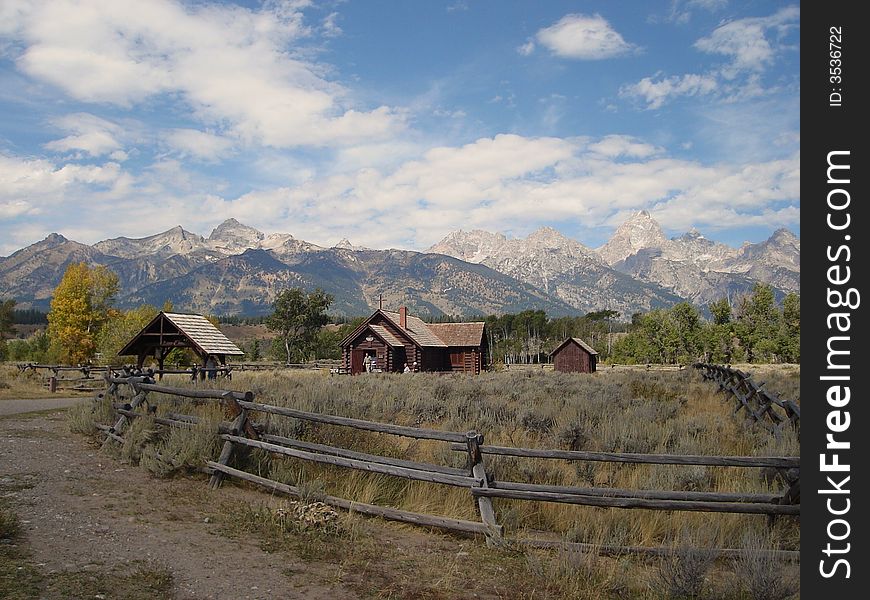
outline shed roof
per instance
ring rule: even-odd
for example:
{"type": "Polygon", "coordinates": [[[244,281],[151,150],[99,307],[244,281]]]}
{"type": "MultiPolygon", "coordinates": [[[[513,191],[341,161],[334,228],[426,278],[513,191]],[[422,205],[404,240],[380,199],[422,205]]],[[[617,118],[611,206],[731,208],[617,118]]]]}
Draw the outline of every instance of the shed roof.
{"type": "Polygon", "coordinates": [[[549,354],[551,356],[555,354],[565,346],[569,343],[573,342],[577,344],[587,352],[593,355],[598,355],[597,351],[581,339],[579,338],[572,337],[566,339],[549,354]]]}
{"type": "Polygon", "coordinates": [[[483,339],[485,322],[468,322],[466,323],[438,323],[428,324],[428,328],[440,339],[448,346],[454,347],[461,346],[481,346],[483,339]]]}

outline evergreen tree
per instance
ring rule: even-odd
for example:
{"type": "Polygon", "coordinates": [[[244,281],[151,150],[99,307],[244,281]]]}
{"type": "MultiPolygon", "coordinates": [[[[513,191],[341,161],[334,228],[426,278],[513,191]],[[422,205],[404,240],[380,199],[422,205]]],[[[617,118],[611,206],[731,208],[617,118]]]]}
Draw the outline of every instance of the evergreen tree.
{"type": "Polygon", "coordinates": [[[800,363],[800,296],[792,292],[783,299],[783,308],[782,321],[778,343],[778,352],[784,362],[800,363]]]}
{"type": "Polygon", "coordinates": [[[745,349],[748,362],[769,362],[775,360],[778,347],[777,343],[782,315],[776,306],[773,289],[770,285],[759,282],[755,284],[752,295],[741,300],[738,311],[735,329],[741,346],[745,349]]]}
{"type": "Polygon", "coordinates": [[[0,302],[0,339],[4,339],[7,337],[13,337],[15,331],[14,326],[15,318],[14,320],[16,300],[11,299],[7,299],[0,302]]]}

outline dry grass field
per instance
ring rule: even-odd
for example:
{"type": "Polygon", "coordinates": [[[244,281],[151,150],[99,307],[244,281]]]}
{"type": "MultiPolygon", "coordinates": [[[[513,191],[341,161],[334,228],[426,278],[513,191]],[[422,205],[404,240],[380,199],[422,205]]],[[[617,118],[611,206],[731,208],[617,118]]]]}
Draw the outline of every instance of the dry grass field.
{"type": "MultiPolygon", "coordinates": [[[[798,438],[786,428],[778,436],[733,414],[735,406],[690,368],[679,371],[603,371],[591,376],[528,371],[492,373],[476,377],[423,374],[331,377],[321,372],[240,372],[230,380],[192,383],[185,377],[166,377],[163,383],[184,387],[194,385],[254,392],[258,401],[309,411],[413,426],[462,432],[474,429],[485,434],[486,444],[538,448],[643,453],[760,456],[799,456],[798,438]]],[[[591,559],[563,551],[552,557],[528,552],[526,567],[583,597],[582,591],[591,580],[627,593],[613,597],[661,598],[665,597],[788,598],[794,591],[794,567],[767,561],[761,556],[715,567],[705,548],[800,549],[799,523],[797,518],[730,514],[593,508],[562,504],[495,499],[496,517],[510,538],[546,538],[603,545],[673,547],[671,558],[651,566],[648,561],[591,559]],[[581,570],[587,583],[577,587],[581,570]]],[[[754,468],[619,464],[486,456],[487,470],[499,480],[560,485],[669,490],[781,493],[785,485],[769,470],[754,468]]],[[[244,469],[303,489],[309,502],[325,494],[424,513],[479,521],[476,507],[466,490],[404,480],[269,455],[256,449],[244,456],[244,469]]],[[[217,406],[192,406],[170,396],[150,395],[160,414],[167,411],[197,414],[208,418],[193,430],[161,430],[149,419],[139,419],[127,430],[125,446],[112,450],[117,458],[135,463],[164,478],[217,455],[220,447],[212,432],[222,416],[217,406]]],[[[396,437],[268,415],[255,416],[273,433],[385,456],[463,467],[466,453],[451,451],[446,443],[396,437]]],[[[798,401],[799,367],[768,368],[755,376],[768,390],[798,401]]],[[[74,430],[93,434],[92,420],[110,423],[113,417],[104,404],[101,412],[77,411],[69,419],[74,430]]],[[[278,504],[247,512],[248,525],[268,530],[278,504]]]]}
{"type": "MultiPolygon", "coordinates": [[[[4,400],[15,400],[45,398],[52,396],[45,384],[47,380],[47,371],[36,372],[30,371],[22,374],[14,364],[8,364],[0,363],[0,403],[4,400]]],[[[62,390],[54,394],[55,396],[74,397],[88,397],[93,395],[87,392],[81,392],[69,389],[65,386],[62,390]]],[[[94,383],[99,385],[99,379],[94,383]]]]}

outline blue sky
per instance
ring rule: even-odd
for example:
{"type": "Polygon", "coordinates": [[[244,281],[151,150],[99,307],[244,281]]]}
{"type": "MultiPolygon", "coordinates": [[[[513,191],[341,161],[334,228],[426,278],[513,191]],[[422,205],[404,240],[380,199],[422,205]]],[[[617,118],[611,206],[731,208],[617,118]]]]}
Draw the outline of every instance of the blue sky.
{"type": "Polygon", "coordinates": [[[144,237],[179,224],[203,236],[229,216],[268,233],[284,232],[328,247],[344,237],[361,246],[424,249],[455,229],[484,229],[521,237],[546,224],[594,248],[604,242],[619,222],[645,208],[674,236],[695,227],[709,237],[734,245],[762,239],[781,226],[799,233],[799,8],[797,3],[718,0],[595,2],[476,0],[277,0],[264,2],[40,0],[5,0],[0,7],[0,254],[6,255],[55,231],[85,244],[116,236],[144,237]]]}

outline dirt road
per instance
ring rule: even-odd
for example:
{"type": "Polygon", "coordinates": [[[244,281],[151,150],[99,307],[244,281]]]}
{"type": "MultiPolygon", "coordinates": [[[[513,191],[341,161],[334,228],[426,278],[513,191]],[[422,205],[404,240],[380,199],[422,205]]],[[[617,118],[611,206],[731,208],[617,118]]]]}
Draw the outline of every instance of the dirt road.
{"type": "MultiPolygon", "coordinates": [[[[99,448],[68,432],[62,410],[54,413],[24,414],[0,418],[0,497],[13,507],[23,525],[25,538],[31,557],[28,563],[49,576],[61,574],[66,578],[82,575],[116,574],[144,568],[171,572],[173,598],[192,599],[357,598],[351,591],[322,581],[317,564],[291,560],[285,555],[263,552],[254,539],[231,540],[217,532],[225,502],[243,502],[248,491],[226,486],[217,492],[210,492],[202,479],[153,480],[144,470],[122,464],[102,454],[99,448]]],[[[35,401],[26,401],[29,408],[45,406],[35,401]]],[[[19,406],[11,401],[4,401],[0,407],[19,406]]]]}
{"type": "Polygon", "coordinates": [[[12,415],[16,414],[55,409],[67,408],[79,402],[88,400],[89,399],[80,397],[78,398],[53,398],[37,399],[15,400],[4,400],[0,401],[0,416],[12,415]]]}
{"type": "Polygon", "coordinates": [[[489,549],[479,540],[443,535],[418,528],[342,513],[341,530],[332,533],[277,531],[268,527],[274,511],[286,499],[226,481],[220,489],[212,492],[204,475],[179,476],[168,479],[153,478],[146,470],[110,456],[84,436],[69,433],[64,410],[0,415],[0,516],[11,510],[23,525],[20,537],[0,541],[0,597],[16,599],[166,600],[319,599],[340,600],[361,598],[430,599],[565,598],[562,588],[551,593],[550,577],[529,572],[525,555],[489,549]]]}

